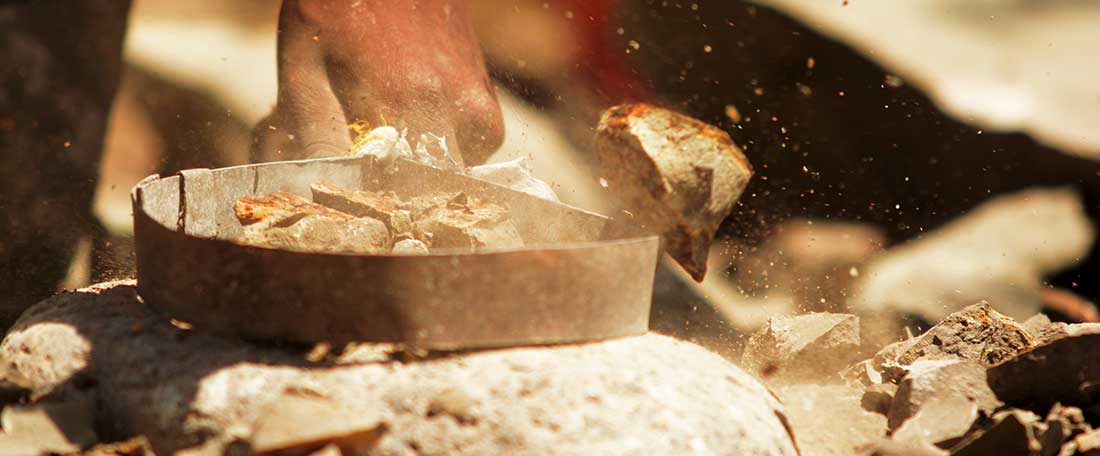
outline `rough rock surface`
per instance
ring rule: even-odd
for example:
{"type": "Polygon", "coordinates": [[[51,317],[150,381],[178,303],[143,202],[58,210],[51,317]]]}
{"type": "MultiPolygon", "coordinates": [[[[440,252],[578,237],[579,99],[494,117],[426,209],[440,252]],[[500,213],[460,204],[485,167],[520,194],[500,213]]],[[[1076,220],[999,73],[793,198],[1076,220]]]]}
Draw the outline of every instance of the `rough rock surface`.
{"type": "Polygon", "coordinates": [[[785,404],[787,416],[803,456],[846,456],[856,453],[886,435],[886,421],[884,416],[864,410],[860,405],[861,391],[857,388],[835,385],[794,385],[777,389],[777,395],[785,404]]]}
{"type": "Polygon", "coordinates": [[[931,401],[949,398],[957,398],[975,403],[979,411],[988,415],[1001,405],[987,384],[985,368],[974,362],[958,360],[918,360],[908,368],[908,372],[902,380],[894,397],[888,415],[888,424],[891,429],[895,429],[919,411],[923,405],[931,401]]]}
{"type": "Polygon", "coordinates": [[[813,313],[791,317],[780,316],[771,318],[763,329],[752,335],[747,344],[741,364],[752,373],[767,380],[840,380],[835,374],[857,358],[860,346],[859,319],[853,315],[824,313],[813,313]]]}
{"type": "Polygon", "coordinates": [[[778,401],[757,381],[718,356],[688,343],[657,335],[570,346],[538,347],[403,357],[391,346],[368,344],[346,348],[342,354],[315,362],[306,361],[305,348],[268,346],[219,338],[170,325],[139,302],[133,281],[119,281],[60,295],[31,307],[0,345],[0,358],[33,382],[36,391],[77,386],[101,404],[99,423],[119,435],[145,434],[159,455],[205,443],[250,438],[268,407],[286,398],[304,396],[337,402],[355,412],[377,417],[388,429],[372,450],[382,455],[452,454],[797,454],[778,401]]]}
{"type": "Polygon", "coordinates": [[[1036,344],[1028,331],[1011,319],[994,311],[988,302],[983,301],[952,314],[919,336],[887,346],[872,358],[870,365],[873,369],[883,374],[882,380],[896,382],[904,376],[906,367],[918,360],[961,359],[972,361],[986,367],[995,365],[1033,348],[1036,344]]]}

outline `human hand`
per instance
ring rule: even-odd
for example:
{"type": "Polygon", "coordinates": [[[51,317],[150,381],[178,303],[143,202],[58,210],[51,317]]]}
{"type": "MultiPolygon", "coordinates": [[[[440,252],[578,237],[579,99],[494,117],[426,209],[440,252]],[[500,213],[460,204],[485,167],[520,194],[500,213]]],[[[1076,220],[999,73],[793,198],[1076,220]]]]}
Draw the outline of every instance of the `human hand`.
{"type": "Polygon", "coordinates": [[[256,126],[253,158],[260,161],[344,155],[352,145],[348,124],[361,120],[372,126],[387,125],[409,129],[411,139],[425,132],[446,137],[451,155],[467,166],[484,162],[504,139],[501,113],[462,0],[285,0],[280,13],[278,47],[278,96],[275,111],[256,126]]]}

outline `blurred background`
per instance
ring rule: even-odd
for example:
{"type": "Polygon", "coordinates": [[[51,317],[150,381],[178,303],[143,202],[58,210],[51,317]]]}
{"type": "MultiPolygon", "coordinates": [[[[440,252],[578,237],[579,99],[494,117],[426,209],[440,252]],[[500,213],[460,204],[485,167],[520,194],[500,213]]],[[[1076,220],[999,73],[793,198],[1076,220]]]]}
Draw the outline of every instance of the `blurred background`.
{"type": "MultiPolygon", "coordinates": [[[[608,214],[616,208],[593,172],[590,141],[600,110],[626,100],[646,101],[676,109],[727,129],[752,162],[757,173],[712,252],[710,277],[698,285],[672,267],[660,268],[651,326],[735,356],[740,335],[759,326],[771,315],[828,310],[863,314],[866,335],[890,341],[975,301],[988,298],[998,310],[1023,319],[1040,309],[1061,320],[1096,321],[1095,298],[1100,297],[1094,223],[1100,212],[1100,52],[1100,0],[806,0],[722,1],[623,0],[471,0],[469,4],[505,115],[506,141],[491,161],[530,156],[534,175],[552,184],[564,202],[608,214]]],[[[274,107],[277,0],[194,1],[134,0],[125,47],[127,68],[110,120],[94,210],[104,229],[84,242],[64,287],[133,274],[129,189],[146,174],[247,163],[251,128],[274,107]]]]}

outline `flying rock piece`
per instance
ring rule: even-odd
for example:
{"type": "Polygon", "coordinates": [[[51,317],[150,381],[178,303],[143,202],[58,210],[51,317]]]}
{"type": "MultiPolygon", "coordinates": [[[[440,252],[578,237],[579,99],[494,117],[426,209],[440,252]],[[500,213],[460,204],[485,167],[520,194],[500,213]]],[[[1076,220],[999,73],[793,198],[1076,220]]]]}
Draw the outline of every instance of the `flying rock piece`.
{"type": "Polygon", "coordinates": [[[883,380],[897,382],[905,375],[907,366],[921,359],[961,359],[973,361],[985,367],[993,366],[1034,347],[1035,343],[1029,332],[1012,319],[998,313],[987,302],[983,301],[952,314],[919,336],[892,344],[884,348],[872,358],[871,367],[883,374],[883,380]]]}
{"type": "Polygon", "coordinates": [[[1068,405],[1091,405],[1100,397],[1100,330],[1093,324],[1067,325],[1065,335],[1031,351],[1023,353],[988,369],[989,384],[998,397],[1007,404],[1031,407],[1041,410],[1057,402],[1068,405]]]}
{"type": "Polygon", "coordinates": [[[1011,409],[995,413],[992,418],[993,424],[985,430],[973,433],[951,448],[954,456],[1016,455],[1024,455],[1037,454],[1042,448],[1038,435],[1042,427],[1039,417],[1026,410],[1011,409]]]}
{"type": "Polygon", "coordinates": [[[833,380],[836,373],[852,362],[860,347],[859,318],[852,315],[823,313],[813,313],[791,317],[779,316],[770,319],[765,327],[750,337],[743,356],[742,365],[751,372],[766,380],[833,380]]]}
{"type": "Polygon", "coordinates": [[[317,203],[357,217],[369,217],[382,221],[390,231],[394,238],[409,237],[412,232],[412,219],[405,203],[392,192],[375,192],[343,189],[326,183],[313,183],[311,187],[312,197],[317,203]]]}
{"type": "Polygon", "coordinates": [[[288,217],[281,220],[273,218],[246,226],[243,235],[238,241],[242,243],[264,247],[319,252],[371,254],[385,252],[390,244],[390,235],[383,222],[370,218],[339,219],[323,215],[308,215],[298,218],[288,217]]]}
{"type": "Polygon", "coordinates": [[[665,250],[698,282],[705,276],[707,254],[715,232],[721,222],[730,212],[745,188],[753,172],[751,166],[740,149],[722,129],[681,114],[646,104],[628,104],[612,107],[603,113],[597,129],[596,146],[602,175],[625,208],[645,227],[661,235],[665,250]]]}
{"type": "Polygon", "coordinates": [[[976,405],[979,412],[988,415],[1001,405],[987,384],[985,368],[974,362],[958,360],[917,360],[908,367],[908,372],[900,383],[887,415],[889,427],[895,429],[918,412],[926,403],[947,398],[957,398],[971,401],[976,405]]]}
{"type": "Polygon", "coordinates": [[[340,220],[351,220],[353,216],[310,201],[300,196],[283,192],[275,192],[265,195],[247,196],[239,199],[234,206],[235,215],[242,225],[249,225],[272,219],[281,219],[292,216],[297,217],[309,215],[321,215],[340,220]]]}

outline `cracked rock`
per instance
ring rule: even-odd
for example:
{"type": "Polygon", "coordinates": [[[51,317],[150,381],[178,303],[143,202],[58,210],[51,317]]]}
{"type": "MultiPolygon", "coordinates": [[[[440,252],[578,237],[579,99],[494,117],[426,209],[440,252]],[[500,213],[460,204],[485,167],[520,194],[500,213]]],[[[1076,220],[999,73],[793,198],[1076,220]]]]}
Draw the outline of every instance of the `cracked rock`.
{"type": "Polygon", "coordinates": [[[834,375],[854,360],[860,348],[859,319],[853,315],[824,313],[812,313],[791,317],[779,316],[769,319],[765,327],[753,335],[748,341],[742,361],[742,365],[756,375],[769,380],[839,380],[834,375]]]}
{"type": "Polygon", "coordinates": [[[1001,405],[987,384],[985,368],[973,362],[958,360],[918,360],[909,366],[908,372],[899,385],[890,407],[888,415],[888,424],[891,429],[895,429],[918,412],[926,404],[932,401],[957,398],[975,403],[978,411],[987,415],[1001,405]]]}

